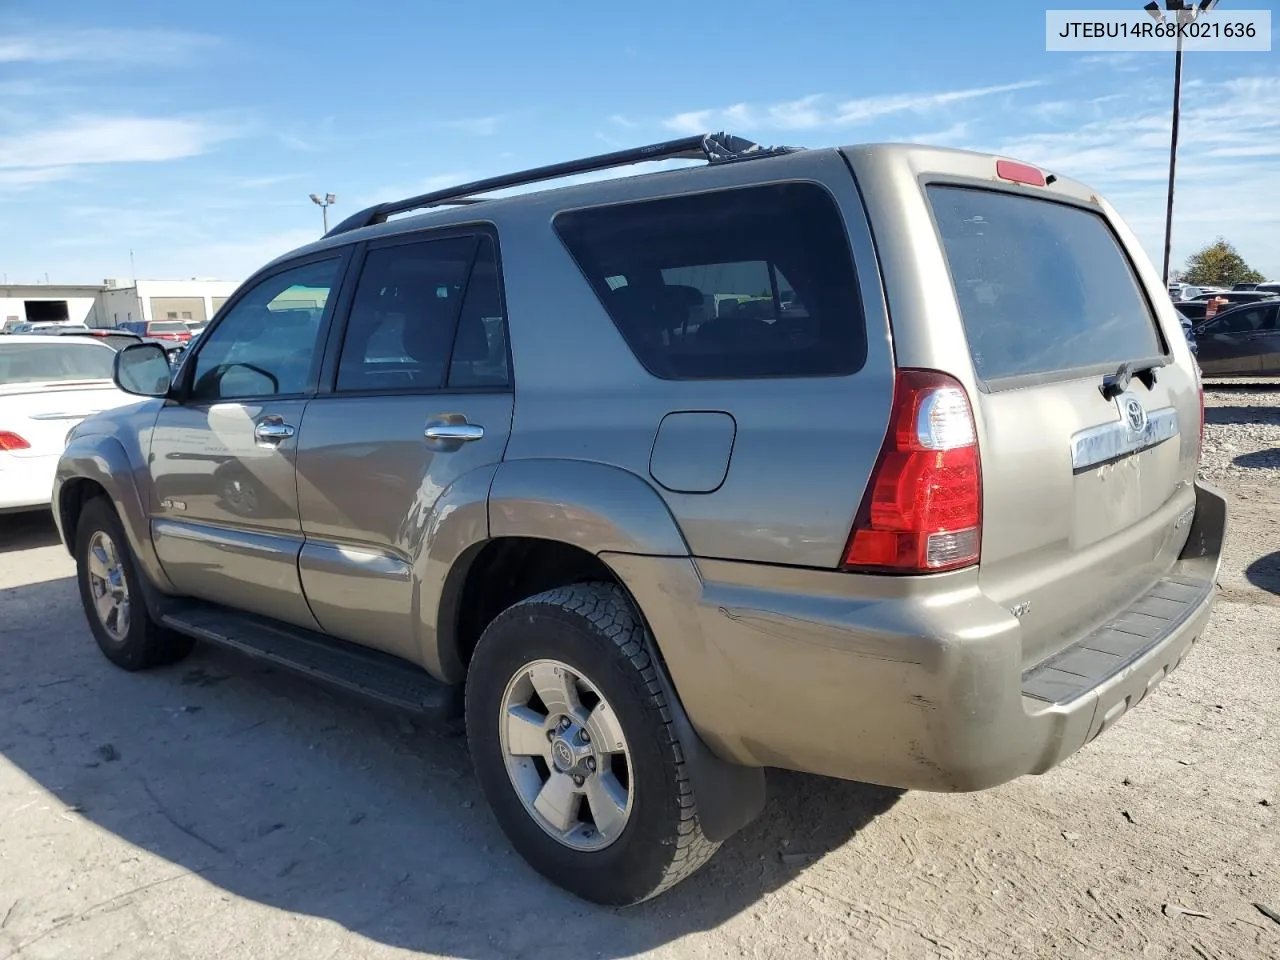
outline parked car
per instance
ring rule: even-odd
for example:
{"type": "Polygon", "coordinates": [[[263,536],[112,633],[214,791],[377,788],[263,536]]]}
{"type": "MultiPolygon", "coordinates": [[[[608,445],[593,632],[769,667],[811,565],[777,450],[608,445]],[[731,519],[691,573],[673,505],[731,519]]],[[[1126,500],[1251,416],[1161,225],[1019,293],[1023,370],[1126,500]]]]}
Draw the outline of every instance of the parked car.
{"type": "Polygon", "coordinates": [[[185,343],[191,339],[191,331],[183,321],[129,321],[119,324],[121,328],[139,335],[155,339],[185,343]]]}
{"type": "Polygon", "coordinates": [[[1203,285],[1179,284],[1169,284],[1170,297],[1176,301],[1191,300],[1210,295],[1225,292],[1225,288],[1203,285]]]}
{"type": "Polygon", "coordinates": [[[1192,328],[1198,347],[1197,354],[1202,373],[1207,376],[1224,377],[1280,375],[1280,299],[1231,307],[1192,328]]]}
{"type": "Polygon", "coordinates": [[[55,339],[45,335],[15,334],[0,340],[0,513],[47,508],[51,500],[55,470],[69,432],[88,415],[137,402],[137,398],[118,389],[111,380],[115,350],[101,343],[55,339]]]}
{"type": "Polygon", "coordinates": [[[1280,282],[1265,282],[1258,284],[1255,288],[1256,292],[1265,293],[1276,296],[1280,296],[1280,282]]]}
{"type": "Polygon", "coordinates": [[[360,211],[314,243],[266,265],[235,293],[171,377],[161,350],[138,344],[119,353],[117,383],[150,401],[85,421],[58,467],[57,514],[92,633],[107,659],[130,671],[179,660],[202,638],[435,719],[464,717],[479,783],[510,842],[542,873],[587,900],[628,905],[684,879],[764,807],[764,766],[933,791],[977,790],[1051,768],[1108,728],[1183,660],[1208,621],[1226,517],[1224,498],[1196,479],[1203,419],[1197,372],[1159,278],[1130,231],[1090,187],[1010,160],[936,148],[882,145],[815,150],[772,149],[712,134],[464,185],[360,211]],[[703,156],[705,165],[466,203],[497,190],[641,161],[703,156]]]}
{"type": "Polygon", "coordinates": [[[1219,294],[1205,294],[1193,300],[1181,301],[1176,304],[1177,309],[1194,322],[1198,322],[1211,318],[1221,311],[1233,305],[1262,302],[1278,298],[1279,294],[1264,290],[1254,290],[1252,291],[1231,291],[1219,294]]]}
{"type": "Polygon", "coordinates": [[[1175,307],[1175,312],[1177,316],[1189,349],[1194,356],[1198,351],[1198,345],[1193,333],[1194,323],[1180,310],[1175,307]]]}

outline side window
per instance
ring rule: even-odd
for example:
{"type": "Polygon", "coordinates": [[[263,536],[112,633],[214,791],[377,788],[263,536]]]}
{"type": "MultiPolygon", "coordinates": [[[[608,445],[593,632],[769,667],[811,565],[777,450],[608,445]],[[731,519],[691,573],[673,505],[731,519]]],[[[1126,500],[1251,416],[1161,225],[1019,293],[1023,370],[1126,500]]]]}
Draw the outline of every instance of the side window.
{"type": "Polygon", "coordinates": [[[508,355],[505,317],[502,307],[501,290],[493,241],[487,236],[481,238],[467,286],[452,354],[448,382],[449,387],[485,387],[504,388],[509,385],[508,355]]]}
{"type": "Polygon", "coordinates": [[[303,265],[271,276],[252,288],[201,340],[201,347],[193,362],[192,399],[202,402],[304,394],[318,349],[318,335],[327,300],[339,278],[340,257],[303,265]]]}
{"type": "Polygon", "coordinates": [[[337,388],[340,392],[407,390],[438,390],[449,386],[505,385],[507,381],[505,332],[492,241],[486,237],[463,237],[422,241],[372,249],[366,256],[353,300],[338,369],[337,388]]]}
{"type": "Polygon", "coordinates": [[[651,374],[666,379],[844,376],[860,370],[866,358],[866,332],[856,276],[843,221],[831,195],[813,183],[782,183],[563,212],[555,217],[554,227],[634,354],[651,374]]]}
{"type": "Polygon", "coordinates": [[[1211,326],[1211,332],[1220,334],[1237,333],[1246,333],[1256,331],[1263,327],[1267,308],[1253,308],[1235,311],[1228,315],[1223,317],[1211,326]]]}

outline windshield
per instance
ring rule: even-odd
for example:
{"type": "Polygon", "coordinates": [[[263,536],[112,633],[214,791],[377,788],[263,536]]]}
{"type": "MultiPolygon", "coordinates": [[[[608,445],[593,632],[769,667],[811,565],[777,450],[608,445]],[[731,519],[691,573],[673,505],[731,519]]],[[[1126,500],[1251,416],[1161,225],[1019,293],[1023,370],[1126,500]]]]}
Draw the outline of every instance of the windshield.
{"type": "Polygon", "coordinates": [[[114,350],[98,343],[70,343],[62,339],[46,344],[21,343],[13,344],[0,343],[0,386],[34,382],[60,382],[94,380],[110,380],[113,375],[114,350]]]}

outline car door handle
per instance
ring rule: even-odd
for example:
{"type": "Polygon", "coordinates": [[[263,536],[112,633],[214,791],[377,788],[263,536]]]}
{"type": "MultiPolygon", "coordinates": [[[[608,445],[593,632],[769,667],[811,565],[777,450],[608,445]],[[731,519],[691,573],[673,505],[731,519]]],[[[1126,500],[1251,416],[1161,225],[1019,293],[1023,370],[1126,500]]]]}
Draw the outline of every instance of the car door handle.
{"type": "Polygon", "coordinates": [[[425,436],[427,440],[461,442],[483,439],[484,429],[482,425],[465,423],[433,423],[428,425],[425,430],[425,436]]]}
{"type": "Polygon", "coordinates": [[[276,444],[293,437],[295,433],[295,427],[276,418],[262,420],[255,425],[254,436],[258,442],[268,444],[276,444]]]}

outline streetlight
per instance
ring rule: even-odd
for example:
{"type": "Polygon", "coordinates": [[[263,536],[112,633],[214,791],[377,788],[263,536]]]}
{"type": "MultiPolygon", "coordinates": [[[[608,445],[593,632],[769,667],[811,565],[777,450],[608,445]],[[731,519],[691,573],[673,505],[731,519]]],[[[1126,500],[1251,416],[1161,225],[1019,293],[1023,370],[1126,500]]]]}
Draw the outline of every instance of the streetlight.
{"type": "MultiPolygon", "coordinates": [[[[1177,149],[1180,111],[1180,91],[1183,51],[1183,33],[1178,29],[1176,39],[1175,67],[1169,171],[1167,195],[1166,224],[1163,258],[1163,279],[1167,287],[1170,273],[1171,239],[1177,149]]],[[[1218,0],[1199,0],[1198,4],[1186,0],[1165,0],[1165,8],[1175,14],[1175,22],[1179,27],[1192,22],[1201,14],[1209,11],[1217,6],[1218,0]]],[[[1143,7],[1152,18],[1161,23],[1165,22],[1166,16],[1158,2],[1150,2],[1143,7]]]]}
{"type": "Polygon", "coordinates": [[[311,201],[320,206],[322,210],[324,233],[328,234],[327,215],[327,208],[336,202],[336,196],[330,192],[323,197],[313,192],[310,196],[311,201]]]}

